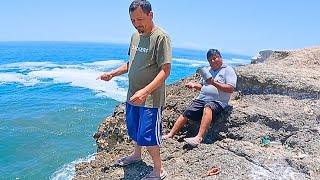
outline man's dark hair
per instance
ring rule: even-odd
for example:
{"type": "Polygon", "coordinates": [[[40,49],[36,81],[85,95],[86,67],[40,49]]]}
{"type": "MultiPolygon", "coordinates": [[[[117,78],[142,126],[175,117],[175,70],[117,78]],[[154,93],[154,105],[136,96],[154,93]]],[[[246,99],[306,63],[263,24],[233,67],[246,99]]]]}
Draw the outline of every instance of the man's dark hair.
{"type": "Polygon", "coordinates": [[[139,7],[141,7],[145,14],[149,15],[150,11],[152,11],[152,8],[150,2],[146,0],[134,0],[131,4],[129,8],[129,14],[130,14],[139,7]]]}
{"type": "Polygon", "coordinates": [[[217,49],[209,49],[209,51],[207,53],[207,59],[212,56],[214,55],[215,56],[219,55],[217,56],[222,57],[220,53],[217,49]]]}

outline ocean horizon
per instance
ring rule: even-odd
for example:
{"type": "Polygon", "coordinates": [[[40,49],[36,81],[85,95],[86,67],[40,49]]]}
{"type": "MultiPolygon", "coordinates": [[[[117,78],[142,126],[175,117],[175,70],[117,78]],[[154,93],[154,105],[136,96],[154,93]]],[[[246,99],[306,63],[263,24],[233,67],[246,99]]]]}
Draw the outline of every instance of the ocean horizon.
{"type": "MultiPolygon", "coordinates": [[[[108,82],[95,79],[102,73],[116,68],[128,61],[128,44],[121,44],[94,42],[35,41],[0,42],[0,155],[0,179],[71,179],[75,174],[74,167],[76,163],[93,160],[96,152],[96,144],[92,137],[101,123],[112,114],[115,106],[125,101],[128,84],[128,79],[126,74],[114,78],[108,82]]],[[[193,75],[198,67],[208,65],[205,50],[198,50],[178,48],[173,48],[172,71],[165,84],[170,84],[188,76],[193,75]]],[[[250,63],[251,56],[233,54],[221,52],[225,63],[232,66],[236,66],[250,63]]]]}

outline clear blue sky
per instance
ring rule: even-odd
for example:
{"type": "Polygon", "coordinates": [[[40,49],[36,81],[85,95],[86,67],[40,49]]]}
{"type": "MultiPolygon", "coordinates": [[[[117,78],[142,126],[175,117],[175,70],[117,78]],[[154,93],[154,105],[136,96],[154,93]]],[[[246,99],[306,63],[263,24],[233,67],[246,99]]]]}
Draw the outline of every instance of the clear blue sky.
{"type": "MultiPolygon", "coordinates": [[[[150,0],[153,7],[155,23],[164,28],[170,35],[174,47],[181,47],[199,49],[217,48],[224,52],[252,55],[256,54],[260,49],[274,49],[279,50],[300,48],[319,45],[320,41],[320,1],[314,0],[299,1],[295,0],[245,0],[241,1],[235,0],[227,0],[223,1],[213,0],[150,0]]],[[[0,0],[0,41],[75,41],[106,42],[129,43],[131,35],[135,30],[132,26],[128,13],[128,7],[132,0],[56,0],[52,1],[40,0],[0,0]]]]}

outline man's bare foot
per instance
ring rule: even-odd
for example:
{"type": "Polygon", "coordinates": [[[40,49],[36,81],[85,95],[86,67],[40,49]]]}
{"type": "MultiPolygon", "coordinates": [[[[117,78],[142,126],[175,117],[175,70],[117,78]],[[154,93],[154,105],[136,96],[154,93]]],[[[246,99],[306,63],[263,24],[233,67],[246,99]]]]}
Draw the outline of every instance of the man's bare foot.
{"type": "Polygon", "coordinates": [[[186,138],[183,140],[193,147],[196,147],[201,143],[202,139],[203,138],[199,137],[195,136],[197,137],[186,138]]]}
{"type": "Polygon", "coordinates": [[[170,138],[172,139],[173,138],[173,134],[172,136],[169,132],[169,134],[165,135],[162,136],[162,140],[166,140],[170,138]]]}

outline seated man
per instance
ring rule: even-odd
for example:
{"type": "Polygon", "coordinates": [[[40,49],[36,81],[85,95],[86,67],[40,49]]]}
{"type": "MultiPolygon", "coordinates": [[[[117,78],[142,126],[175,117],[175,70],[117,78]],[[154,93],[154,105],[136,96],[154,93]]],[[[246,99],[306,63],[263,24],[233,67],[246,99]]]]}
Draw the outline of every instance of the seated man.
{"type": "Polygon", "coordinates": [[[235,72],[233,68],[225,64],[223,64],[222,57],[219,51],[215,49],[210,49],[207,53],[207,59],[210,65],[211,66],[200,68],[196,71],[202,76],[200,83],[196,83],[190,82],[186,84],[186,87],[190,89],[194,88],[200,91],[199,95],[184,112],[177,120],[174,125],[169,134],[163,136],[163,139],[171,138],[186,124],[189,119],[196,121],[201,121],[200,128],[198,134],[194,137],[184,139],[187,143],[194,147],[200,144],[207,130],[208,130],[214,116],[221,112],[228,104],[231,94],[234,90],[236,86],[237,77],[235,72]]]}

